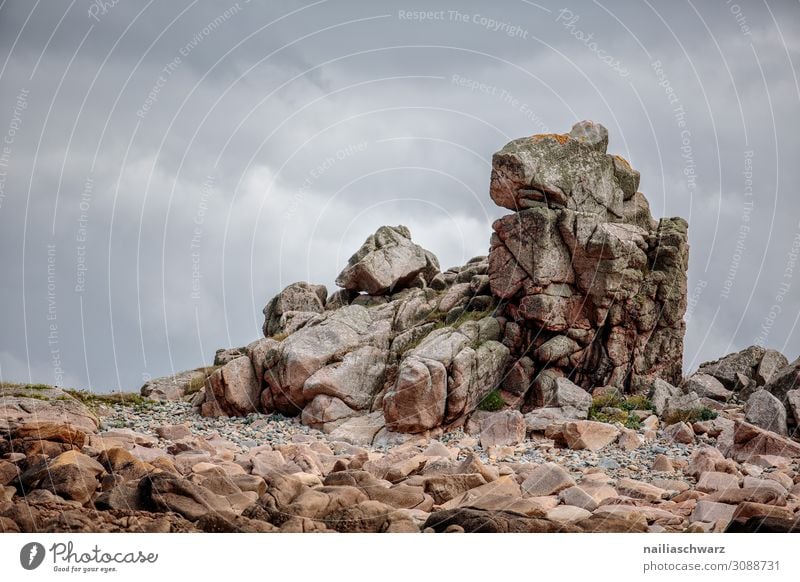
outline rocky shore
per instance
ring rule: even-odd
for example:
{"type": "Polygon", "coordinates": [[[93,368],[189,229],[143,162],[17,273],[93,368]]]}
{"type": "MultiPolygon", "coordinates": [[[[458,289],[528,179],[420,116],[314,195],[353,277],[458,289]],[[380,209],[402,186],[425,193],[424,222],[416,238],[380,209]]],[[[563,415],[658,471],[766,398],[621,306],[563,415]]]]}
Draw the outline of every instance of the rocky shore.
{"type": "Polygon", "coordinates": [[[623,424],[588,420],[551,423],[543,429],[529,412],[519,432],[509,417],[487,438],[485,421],[515,414],[479,411],[480,421],[432,437],[414,436],[401,443],[360,443],[354,438],[344,440],[304,425],[298,417],[256,413],[234,418],[203,418],[189,402],[135,400],[129,403],[71,394],[46,387],[4,386],[0,410],[0,530],[7,532],[101,531],[318,532],[611,532],[796,531],[800,517],[800,443],[747,422],[747,407],[734,400],[720,407],[714,419],[666,424],[649,410],[638,429],[626,428],[623,424]]]}
{"type": "Polygon", "coordinates": [[[263,337],[245,346],[219,349],[212,365],[149,381],[138,395],[95,395],[39,385],[3,385],[0,403],[0,531],[419,532],[657,532],[798,531],[800,515],[800,359],[792,362],[775,350],[752,346],[703,365],[687,378],[682,369],[689,225],[681,218],[653,219],[637,173],[623,158],[606,153],[609,133],[598,123],[580,122],[567,134],[536,135],[512,141],[494,155],[490,194],[496,204],[513,212],[494,222],[487,254],[442,271],[435,254],[415,243],[406,226],[382,226],[352,255],[330,294],[324,285],[293,282],[265,304],[263,337]]]}

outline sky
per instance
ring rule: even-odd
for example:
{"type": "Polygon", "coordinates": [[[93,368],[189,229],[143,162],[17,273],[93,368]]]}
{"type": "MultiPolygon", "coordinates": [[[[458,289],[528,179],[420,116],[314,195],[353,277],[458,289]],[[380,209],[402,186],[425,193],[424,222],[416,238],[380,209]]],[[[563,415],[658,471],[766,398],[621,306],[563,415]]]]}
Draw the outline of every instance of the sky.
{"type": "Polygon", "coordinates": [[[0,9],[0,380],[47,383],[99,391],[135,391],[148,379],[211,363],[216,348],[246,345],[260,336],[263,305],[284,286],[300,279],[329,286],[365,238],[383,224],[409,226],[415,241],[437,254],[444,269],[488,252],[492,221],[508,212],[495,206],[487,195],[492,154],[513,138],[540,133],[565,133],[579,119],[604,123],[610,134],[609,152],[625,156],[640,173],[654,216],[683,216],[689,221],[690,255],[685,370],[755,343],[780,350],[791,360],[800,355],[800,114],[800,2],[582,1],[422,2],[131,0],[3,0],[0,9]]]}

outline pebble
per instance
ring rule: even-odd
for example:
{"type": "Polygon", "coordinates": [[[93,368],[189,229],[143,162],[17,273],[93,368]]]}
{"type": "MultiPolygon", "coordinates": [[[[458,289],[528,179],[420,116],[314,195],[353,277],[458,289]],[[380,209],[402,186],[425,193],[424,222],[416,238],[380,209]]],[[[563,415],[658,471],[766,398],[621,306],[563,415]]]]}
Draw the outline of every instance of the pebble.
{"type": "MultiPolygon", "coordinates": [[[[296,441],[303,435],[326,442],[329,438],[322,432],[301,424],[299,417],[290,418],[277,414],[251,414],[245,417],[206,418],[199,415],[189,402],[158,402],[141,406],[114,405],[103,421],[104,429],[124,427],[147,434],[155,434],[155,428],[167,424],[186,423],[192,433],[206,438],[219,437],[231,441],[242,452],[264,444],[274,445],[296,441]]],[[[651,445],[627,451],[613,445],[596,452],[553,447],[552,440],[548,443],[532,440],[526,440],[503,457],[504,461],[541,464],[554,461],[576,476],[593,467],[601,467],[612,479],[622,476],[645,480],[650,480],[650,469],[657,455],[663,454],[673,459],[687,459],[693,449],[687,445],[672,443],[660,435],[651,445]]],[[[444,445],[460,449],[459,459],[465,458],[468,452],[475,451],[485,464],[493,461],[476,440],[459,428],[442,434],[436,440],[444,445]]],[[[376,446],[370,449],[384,454],[392,447],[376,446]]],[[[165,449],[170,443],[159,438],[158,446],[165,449]]]]}

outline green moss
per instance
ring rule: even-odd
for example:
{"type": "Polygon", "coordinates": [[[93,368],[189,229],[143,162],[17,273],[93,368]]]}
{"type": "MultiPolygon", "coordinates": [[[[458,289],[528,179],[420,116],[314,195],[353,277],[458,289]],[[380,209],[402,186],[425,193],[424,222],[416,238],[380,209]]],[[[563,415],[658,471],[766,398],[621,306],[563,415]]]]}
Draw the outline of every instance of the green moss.
{"type": "Polygon", "coordinates": [[[499,391],[500,390],[495,389],[485,396],[478,405],[478,409],[493,412],[502,409],[506,404],[499,391]]]}
{"type": "Polygon", "coordinates": [[[613,407],[607,407],[599,408],[591,407],[589,413],[589,419],[599,422],[612,423],[618,423],[625,424],[628,420],[630,416],[628,411],[613,407]]]}

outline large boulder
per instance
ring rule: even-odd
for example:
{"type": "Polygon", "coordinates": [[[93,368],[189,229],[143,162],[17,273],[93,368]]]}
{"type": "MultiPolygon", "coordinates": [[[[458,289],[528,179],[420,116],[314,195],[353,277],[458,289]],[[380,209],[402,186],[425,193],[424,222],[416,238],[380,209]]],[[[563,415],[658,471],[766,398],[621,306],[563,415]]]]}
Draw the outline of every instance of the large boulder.
{"type": "Polygon", "coordinates": [[[384,395],[383,408],[388,428],[393,431],[416,433],[438,426],[443,422],[446,406],[447,382],[447,371],[442,362],[433,359],[410,356],[403,360],[395,385],[384,395]]]}
{"type": "MultiPolygon", "coordinates": [[[[343,396],[347,388],[342,388],[342,380],[351,377],[350,365],[362,371],[367,363],[374,362],[371,358],[351,357],[347,362],[339,360],[345,355],[367,345],[387,352],[391,335],[391,323],[379,317],[379,313],[358,305],[350,305],[317,316],[305,326],[269,348],[264,358],[265,378],[274,409],[285,414],[297,415],[316,394],[326,393],[343,396]],[[314,389],[305,390],[305,383],[329,364],[335,368],[323,373],[313,381],[314,389]]],[[[368,389],[372,390],[373,384],[369,383],[368,389]]],[[[374,371],[371,364],[366,367],[374,371]]],[[[373,379],[378,375],[370,373],[373,379]]]]}
{"type": "Polygon", "coordinates": [[[503,300],[504,314],[520,328],[512,346],[518,359],[533,345],[533,357],[552,369],[561,370],[583,389],[607,385],[630,388],[638,393],[647,391],[656,377],[676,385],[681,381],[688,250],[686,221],[676,218],[653,221],[645,197],[637,192],[639,176],[622,157],[607,155],[608,132],[599,124],[587,121],[576,124],[568,135],[538,135],[514,140],[493,156],[490,196],[500,206],[515,211],[493,223],[488,274],[492,295],[503,300]]]}
{"type": "Polygon", "coordinates": [[[616,440],[620,433],[618,428],[610,424],[586,420],[584,421],[572,421],[564,424],[562,433],[568,447],[572,449],[587,449],[591,451],[597,451],[610,444],[616,440]]]}
{"type": "Polygon", "coordinates": [[[750,346],[738,352],[729,354],[715,361],[703,363],[699,367],[698,372],[712,376],[721,382],[727,389],[739,391],[743,388],[741,375],[748,380],[754,380],[760,363],[767,351],[761,346],[750,346]]]}
{"type": "Polygon", "coordinates": [[[347,267],[340,273],[336,280],[337,285],[351,291],[365,292],[370,295],[379,295],[398,290],[414,281],[418,275],[424,274],[428,283],[439,270],[438,261],[434,255],[412,242],[410,230],[404,226],[391,227],[383,226],[369,236],[360,249],[349,259],[347,267]]]}
{"type": "Polygon", "coordinates": [[[291,321],[299,316],[304,320],[311,315],[324,312],[327,295],[327,288],[323,285],[314,285],[304,282],[297,282],[289,285],[269,301],[262,311],[265,317],[263,328],[264,337],[269,337],[284,333],[296,329],[298,325],[297,321],[292,327],[291,321]]]}
{"type": "Polygon", "coordinates": [[[446,327],[432,332],[416,347],[408,351],[399,365],[396,380],[383,397],[383,408],[388,429],[393,431],[419,433],[472,412],[486,395],[501,383],[509,351],[507,347],[494,340],[485,340],[480,331],[487,328],[479,322],[474,326],[465,324],[458,328],[446,327]]]}
{"type": "Polygon", "coordinates": [[[760,389],[752,394],[747,401],[745,407],[745,418],[748,422],[766,430],[770,431],[783,435],[787,435],[787,415],[786,410],[781,401],[766,390],[760,389]]]}
{"type": "Polygon", "coordinates": [[[144,383],[140,389],[140,394],[145,397],[153,400],[164,401],[175,401],[180,400],[187,395],[197,391],[204,384],[206,379],[210,372],[208,368],[200,368],[196,369],[177,373],[173,375],[151,379],[144,383]]]}
{"type": "Polygon", "coordinates": [[[683,387],[686,392],[695,392],[701,397],[705,397],[723,402],[725,402],[733,396],[733,391],[729,390],[715,377],[704,373],[697,373],[688,378],[683,387]]]}
{"type": "Polygon", "coordinates": [[[208,377],[205,395],[206,400],[201,407],[201,413],[205,416],[243,416],[258,410],[261,388],[261,382],[257,379],[250,358],[243,356],[231,361],[214,372],[208,377]]]}
{"type": "Polygon", "coordinates": [[[724,430],[718,438],[718,447],[724,456],[735,460],[741,463],[746,462],[753,463],[758,456],[775,456],[793,459],[800,458],[800,444],[777,433],[765,430],[747,422],[736,420],[731,427],[724,430]]]}
{"type": "Polygon", "coordinates": [[[786,400],[787,393],[792,390],[800,389],[800,358],[798,358],[790,364],[785,365],[770,375],[769,380],[764,387],[769,392],[778,398],[782,401],[786,400]]]}
{"type": "Polygon", "coordinates": [[[322,368],[310,376],[303,385],[303,394],[306,399],[311,400],[317,395],[323,394],[338,398],[348,406],[357,410],[365,410],[369,408],[376,393],[383,385],[384,374],[386,366],[387,352],[370,345],[366,345],[347,353],[340,362],[335,362],[322,368]]]}
{"type": "Polygon", "coordinates": [[[526,431],[526,424],[523,416],[518,410],[506,410],[491,414],[482,420],[480,430],[480,438],[481,446],[487,451],[489,447],[496,446],[516,445],[520,443],[525,439],[526,431]]]}
{"type": "Polygon", "coordinates": [[[68,424],[87,432],[95,432],[99,426],[100,422],[96,414],[80,401],[60,388],[41,385],[17,385],[0,383],[0,431],[26,423],[50,422],[60,424],[68,424]]]}
{"type": "Polygon", "coordinates": [[[49,491],[66,499],[76,501],[82,505],[89,501],[99,485],[99,478],[105,471],[104,467],[94,459],[76,450],[70,450],[59,455],[50,461],[33,466],[20,476],[20,480],[26,489],[43,489],[49,491]]]}

